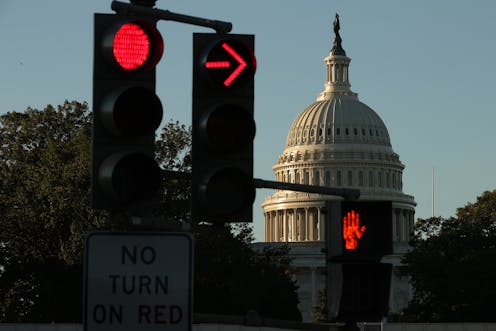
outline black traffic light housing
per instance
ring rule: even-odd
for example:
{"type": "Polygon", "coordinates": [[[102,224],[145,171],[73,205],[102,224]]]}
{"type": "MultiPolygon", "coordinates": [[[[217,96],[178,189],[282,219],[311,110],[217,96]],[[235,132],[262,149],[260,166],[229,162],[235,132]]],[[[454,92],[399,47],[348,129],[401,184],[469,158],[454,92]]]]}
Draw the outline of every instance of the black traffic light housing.
{"type": "Polygon", "coordinates": [[[327,203],[327,208],[330,212],[328,216],[329,223],[326,241],[328,257],[334,261],[377,262],[385,255],[391,254],[393,249],[392,242],[392,201],[331,201],[327,203]]]}
{"type": "Polygon", "coordinates": [[[192,182],[192,220],[197,221],[220,222],[235,222],[252,221],[252,206],[255,196],[255,189],[253,181],[253,141],[256,129],[254,119],[254,75],[256,68],[256,62],[254,54],[254,36],[234,34],[224,35],[200,33],[194,33],[193,38],[193,136],[192,157],[193,161],[192,182]]]}
{"type": "Polygon", "coordinates": [[[326,206],[327,213],[326,219],[327,302],[328,310],[328,318],[333,321],[355,322],[380,321],[386,316],[389,308],[389,299],[392,265],[380,262],[382,257],[392,253],[392,201],[327,201],[326,206]]]}
{"type": "Polygon", "coordinates": [[[153,202],[160,185],[160,169],[154,158],[155,132],[162,120],[162,105],[155,93],[155,66],[158,62],[163,51],[163,42],[153,20],[136,18],[130,19],[112,14],[94,14],[94,60],[93,85],[92,174],[91,188],[92,194],[92,206],[97,209],[118,210],[126,210],[148,205],[153,202]],[[136,48],[143,52],[137,53],[136,48]]]}
{"type": "Polygon", "coordinates": [[[329,321],[348,322],[380,322],[388,314],[391,279],[392,265],[384,263],[333,263],[327,267],[327,297],[328,317],[329,321]]]}

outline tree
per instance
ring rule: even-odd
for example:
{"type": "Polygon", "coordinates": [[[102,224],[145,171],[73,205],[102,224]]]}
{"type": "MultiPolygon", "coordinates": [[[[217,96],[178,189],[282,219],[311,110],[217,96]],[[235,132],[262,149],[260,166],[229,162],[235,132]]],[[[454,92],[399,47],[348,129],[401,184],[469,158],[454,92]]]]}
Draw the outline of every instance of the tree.
{"type": "MultiPolygon", "coordinates": [[[[41,110],[29,108],[24,113],[12,112],[0,116],[0,258],[0,322],[81,322],[82,313],[82,256],[85,235],[91,230],[123,229],[127,224],[110,224],[107,212],[90,209],[90,176],[91,114],[86,103],[67,101],[56,108],[50,105],[41,110]]],[[[231,226],[216,226],[205,224],[192,224],[197,251],[195,271],[196,277],[195,308],[197,312],[245,314],[247,309],[255,309],[264,317],[298,319],[297,300],[294,283],[288,273],[289,267],[286,251],[280,250],[267,251],[259,254],[251,250],[252,229],[246,226],[235,229],[231,226]],[[223,297],[212,304],[212,297],[223,297]]],[[[163,169],[187,172],[191,171],[191,129],[172,120],[164,126],[156,142],[156,158],[163,169]]],[[[169,175],[163,178],[160,205],[156,213],[165,217],[164,221],[189,221],[190,182],[187,177],[173,177],[169,175]]]]}
{"type": "MultiPolygon", "coordinates": [[[[164,127],[159,137],[156,142],[156,157],[159,162],[162,169],[187,173],[191,171],[192,164],[191,155],[191,130],[178,122],[168,122],[164,127]]],[[[164,216],[170,221],[184,221],[189,219],[189,207],[190,189],[191,183],[189,178],[185,177],[173,177],[165,174],[162,178],[163,193],[161,196],[161,203],[157,213],[164,216]]]]}
{"type": "Polygon", "coordinates": [[[71,264],[80,262],[82,247],[81,235],[88,229],[102,226],[105,222],[103,214],[90,208],[89,203],[90,125],[90,116],[86,103],[66,102],[57,109],[49,105],[42,111],[30,108],[24,113],[13,112],[0,116],[0,159],[1,187],[0,196],[2,215],[0,241],[6,245],[9,252],[15,256],[23,256],[32,261],[43,261],[47,258],[57,258],[71,264]]]}
{"type": "MultiPolygon", "coordinates": [[[[67,102],[55,108],[50,105],[41,110],[29,108],[24,112],[11,112],[0,116],[0,209],[2,213],[0,219],[0,267],[0,321],[47,321],[70,322],[81,320],[82,302],[82,256],[85,235],[89,230],[108,229],[117,226],[109,224],[107,213],[90,208],[90,173],[91,115],[87,103],[67,102]]],[[[190,165],[189,159],[190,134],[188,129],[178,123],[170,122],[162,130],[157,156],[162,166],[187,170],[190,165]]],[[[184,191],[177,187],[162,196],[162,200],[171,200],[173,195],[184,191]]]]}
{"type": "Polygon", "coordinates": [[[30,108],[23,113],[13,112],[0,116],[0,208],[2,215],[0,222],[1,233],[0,238],[3,270],[0,279],[0,320],[35,321],[74,318],[73,314],[67,313],[63,306],[57,312],[50,303],[59,300],[70,300],[70,296],[81,297],[81,286],[68,286],[57,277],[59,272],[72,273],[81,266],[83,237],[87,230],[106,226],[104,214],[93,210],[89,206],[89,175],[90,117],[86,103],[66,102],[56,108],[49,105],[42,111],[30,108]]]}
{"type": "Polygon", "coordinates": [[[441,218],[419,219],[415,227],[415,233],[411,242],[411,251],[405,255],[406,272],[411,276],[411,282],[414,288],[414,296],[409,306],[404,313],[405,319],[413,321],[446,322],[453,322],[496,321],[496,317],[492,312],[492,308],[496,294],[496,266],[494,262],[496,258],[496,191],[482,193],[475,203],[469,203],[464,207],[457,210],[456,218],[445,219],[441,218]]]}
{"type": "Polygon", "coordinates": [[[263,317],[291,320],[301,320],[301,314],[297,308],[298,300],[296,292],[297,286],[290,273],[290,260],[288,256],[288,248],[267,248],[260,252],[256,252],[249,247],[253,239],[251,226],[242,225],[237,228],[222,224],[200,224],[195,227],[196,251],[195,290],[194,311],[198,313],[236,315],[244,316],[249,310],[255,310],[263,317]]]}
{"type": "Polygon", "coordinates": [[[327,291],[325,288],[323,289],[318,290],[317,295],[317,305],[312,308],[313,316],[313,321],[317,323],[324,322],[328,321],[327,304],[327,291]]]}

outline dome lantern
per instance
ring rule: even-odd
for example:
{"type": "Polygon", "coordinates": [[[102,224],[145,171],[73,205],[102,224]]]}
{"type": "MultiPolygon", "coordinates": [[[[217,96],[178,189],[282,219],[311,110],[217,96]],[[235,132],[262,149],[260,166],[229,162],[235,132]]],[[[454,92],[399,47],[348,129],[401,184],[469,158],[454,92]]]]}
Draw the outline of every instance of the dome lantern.
{"type": "Polygon", "coordinates": [[[326,67],[326,79],[324,91],[319,94],[317,101],[329,100],[337,93],[343,95],[347,95],[355,98],[358,95],[350,90],[349,75],[348,77],[350,58],[346,56],[346,53],[342,47],[342,39],[339,33],[340,27],[339,15],[337,13],[334,22],[334,34],[333,46],[329,55],[324,60],[326,67]]]}

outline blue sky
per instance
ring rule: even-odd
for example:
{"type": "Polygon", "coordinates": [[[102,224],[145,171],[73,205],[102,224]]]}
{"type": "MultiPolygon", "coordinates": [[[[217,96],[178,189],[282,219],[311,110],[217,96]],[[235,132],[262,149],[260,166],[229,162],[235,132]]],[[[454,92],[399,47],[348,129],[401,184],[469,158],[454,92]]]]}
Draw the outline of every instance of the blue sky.
{"type": "MultiPolygon", "coordinates": [[[[336,12],[340,14],[343,46],[351,60],[350,79],[353,91],[358,93],[360,99],[379,114],[388,128],[393,148],[406,166],[403,179],[405,193],[413,195],[417,201],[416,218],[430,217],[432,212],[431,193],[432,168],[435,167],[435,214],[447,217],[455,214],[457,208],[474,201],[483,191],[495,189],[495,175],[496,155],[494,151],[496,114],[494,105],[496,66],[494,62],[496,47],[496,1],[417,0],[413,1],[383,0],[367,1],[335,0],[292,1],[282,0],[261,1],[213,0],[157,0],[157,7],[196,16],[233,22],[233,33],[256,34],[256,53],[258,65],[255,81],[255,119],[257,126],[255,145],[255,177],[273,180],[272,167],[283,150],[288,130],[295,117],[310,104],[323,89],[325,70],[323,60],[332,46],[332,21],[336,12]]],[[[25,110],[29,106],[41,108],[49,104],[61,104],[65,99],[91,102],[93,30],[93,12],[109,13],[111,0],[0,0],[0,43],[2,47],[0,66],[0,113],[25,110]]],[[[164,122],[171,119],[191,125],[192,32],[211,32],[205,28],[171,22],[161,21],[158,26],[165,42],[165,52],[157,70],[157,92],[164,106],[164,122]]],[[[254,226],[257,240],[263,240],[263,214],[260,205],[264,197],[271,194],[272,190],[257,190],[254,226]]]]}

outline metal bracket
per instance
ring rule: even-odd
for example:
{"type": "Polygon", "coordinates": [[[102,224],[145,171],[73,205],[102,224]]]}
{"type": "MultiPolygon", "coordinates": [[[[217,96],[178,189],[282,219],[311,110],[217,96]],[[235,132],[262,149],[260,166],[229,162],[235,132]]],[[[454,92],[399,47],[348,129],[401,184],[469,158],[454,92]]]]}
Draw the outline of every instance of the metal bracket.
{"type": "Polygon", "coordinates": [[[115,11],[117,14],[124,15],[134,14],[147,17],[154,18],[158,20],[166,20],[211,28],[215,30],[217,34],[223,35],[229,33],[232,29],[232,22],[227,22],[202,18],[172,12],[168,10],[163,10],[116,1],[112,1],[111,5],[111,9],[115,11]]]}

